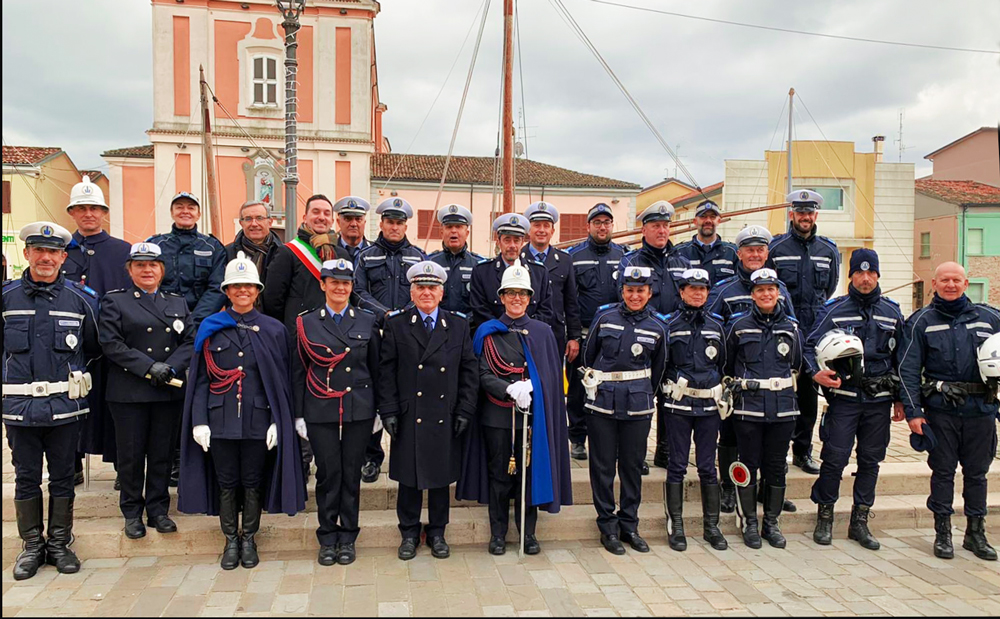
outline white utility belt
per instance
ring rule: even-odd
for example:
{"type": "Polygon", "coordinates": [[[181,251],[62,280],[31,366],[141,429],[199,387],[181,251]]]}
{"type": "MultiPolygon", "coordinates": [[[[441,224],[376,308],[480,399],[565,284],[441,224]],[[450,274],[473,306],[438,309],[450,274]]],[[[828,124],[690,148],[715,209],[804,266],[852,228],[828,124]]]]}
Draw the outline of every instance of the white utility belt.
{"type": "Polygon", "coordinates": [[[673,399],[678,401],[685,397],[717,400],[721,397],[724,387],[720,384],[708,389],[699,389],[691,388],[686,386],[686,379],[682,378],[682,385],[670,380],[668,380],[662,384],[662,391],[673,399]]]}
{"type": "Polygon", "coordinates": [[[40,381],[27,384],[2,384],[2,396],[13,396],[46,397],[66,393],[70,399],[79,399],[87,396],[92,388],[92,378],[90,373],[75,371],[70,373],[69,381],[54,382],[40,381]]]}
{"type": "Polygon", "coordinates": [[[585,389],[587,397],[591,401],[595,400],[598,386],[604,382],[621,382],[642,379],[651,377],[651,369],[647,368],[642,370],[614,372],[604,372],[588,368],[584,368],[583,376],[581,382],[585,389]]]}
{"type": "Polygon", "coordinates": [[[738,379],[734,380],[734,384],[741,386],[744,390],[748,390],[748,383],[752,381],[758,383],[758,389],[774,391],[783,391],[783,390],[796,387],[796,380],[794,376],[783,378],[747,379],[738,379]]]}

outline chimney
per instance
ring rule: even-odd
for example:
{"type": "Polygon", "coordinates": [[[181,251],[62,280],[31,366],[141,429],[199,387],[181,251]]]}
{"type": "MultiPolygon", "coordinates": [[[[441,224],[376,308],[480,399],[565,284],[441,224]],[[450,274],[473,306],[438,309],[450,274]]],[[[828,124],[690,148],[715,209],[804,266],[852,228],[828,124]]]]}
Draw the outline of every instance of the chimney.
{"type": "Polygon", "coordinates": [[[877,135],[872,138],[873,144],[873,151],[875,155],[875,159],[876,163],[883,161],[883,143],[886,137],[881,135],[877,135]]]}

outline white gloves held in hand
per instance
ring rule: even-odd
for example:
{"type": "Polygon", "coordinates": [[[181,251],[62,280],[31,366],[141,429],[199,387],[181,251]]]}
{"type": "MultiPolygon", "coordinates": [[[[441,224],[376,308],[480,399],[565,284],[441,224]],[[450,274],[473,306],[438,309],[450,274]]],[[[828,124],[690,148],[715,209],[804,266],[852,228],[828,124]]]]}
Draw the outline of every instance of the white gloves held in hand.
{"type": "Polygon", "coordinates": [[[512,398],[521,409],[527,409],[531,406],[533,386],[530,380],[523,380],[513,383],[508,386],[506,390],[507,394],[512,398]]]}
{"type": "Polygon", "coordinates": [[[302,418],[296,418],[295,421],[295,430],[300,438],[303,440],[308,440],[307,426],[305,420],[302,418]]]}
{"type": "Polygon", "coordinates": [[[192,433],[195,442],[202,447],[205,452],[209,451],[211,435],[211,431],[208,425],[198,425],[193,428],[192,433]]]}
{"type": "Polygon", "coordinates": [[[276,424],[272,423],[269,427],[267,431],[265,440],[267,449],[272,450],[277,444],[278,439],[277,428],[276,424]]]}

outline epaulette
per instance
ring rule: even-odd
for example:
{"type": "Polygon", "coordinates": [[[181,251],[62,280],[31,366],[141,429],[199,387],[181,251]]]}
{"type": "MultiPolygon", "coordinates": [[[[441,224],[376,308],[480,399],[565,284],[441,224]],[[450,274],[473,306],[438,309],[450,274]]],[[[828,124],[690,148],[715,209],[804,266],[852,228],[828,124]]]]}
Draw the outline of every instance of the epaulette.
{"type": "Polygon", "coordinates": [[[97,299],[98,295],[96,291],[85,285],[81,284],[77,282],[71,282],[72,285],[79,290],[80,290],[89,295],[95,299],[97,299]]]}
{"type": "Polygon", "coordinates": [[[843,295],[839,297],[834,297],[828,300],[824,303],[825,306],[829,306],[845,298],[848,295],[843,295]]]}
{"type": "Polygon", "coordinates": [[[484,257],[473,252],[468,252],[473,258],[478,263],[484,260],[486,260],[484,257]]]}
{"type": "Polygon", "coordinates": [[[105,295],[106,296],[113,294],[117,294],[127,292],[128,289],[124,288],[119,288],[121,289],[116,289],[107,291],[105,295]]]}
{"type": "Polygon", "coordinates": [[[373,311],[368,309],[355,306],[354,309],[358,311],[358,312],[365,313],[375,316],[376,315],[373,311]]]}
{"type": "Polygon", "coordinates": [[[586,244],[586,241],[584,241],[568,248],[564,251],[571,255],[580,250],[580,248],[586,244]]]}
{"type": "Polygon", "coordinates": [[[886,296],[882,296],[882,300],[883,299],[896,306],[899,307],[899,303],[895,300],[891,298],[886,296]]]}
{"type": "Polygon", "coordinates": [[[797,325],[799,323],[798,319],[792,316],[786,314],[786,318],[797,325]]]}
{"type": "Polygon", "coordinates": [[[597,311],[603,311],[614,307],[618,305],[618,303],[611,303],[600,306],[597,311]]]}
{"type": "Polygon", "coordinates": [[[527,265],[528,264],[532,264],[543,267],[545,266],[544,264],[533,258],[530,258],[526,260],[527,265]]]}
{"type": "Polygon", "coordinates": [[[185,298],[181,294],[174,292],[162,291],[162,293],[166,296],[181,298],[185,298]]]}
{"type": "Polygon", "coordinates": [[[619,244],[619,248],[620,246],[626,254],[631,252],[633,251],[630,245],[628,244],[619,244]]]}
{"type": "Polygon", "coordinates": [[[749,315],[749,312],[739,312],[731,315],[730,320],[731,321],[745,317],[749,315]]]}
{"type": "Polygon", "coordinates": [[[720,321],[724,322],[724,317],[714,312],[708,312],[710,316],[720,321]]]}
{"type": "Polygon", "coordinates": [[[396,317],[405,313],[405,310],[401,309],[397,310],[394,310],[389,312],[386,316],[387,319],[396,317]]]}
{"type": "Polygon", "coordinates": [[[296,316],[301,317],[318,310],[322,308],[313,308],[311,309],[307,309],[301,312],[296,316]]]}
{"type": "Polygon", "coordinates": [[[665,322],[669,321],[673,317],[673,313],[667,314],[662,314],[656,311],[652,312],[655,316],[665,322]]]}
{"type": "Polygon", "coordinates": [[[488,263],[493,261],[493,259],[491,258],[483,258],[476,264],[483,264],[488,263]]]}
{"type": "Polygon", "coordinates": [[[712,289],[716,289],[731,282],[731,280],[737,279],[739,277],[736,275],[734,275],[721,280],[714,285],[712,289]]]}
{"type": "Polygon", "coordinates": [[[468,320],[469,319],[468,315],[462,312],[458,311],[450,311],[450,313],[454,315],[462,318],[466,320],[468,320]]]}
{"type": "Polygon", "coordinates": [[[837,246],[835,242],[831,239],[827,237],[819,235],[816,235],[816,238],[829,244],[835,248],[837,248],[837,246]]]}

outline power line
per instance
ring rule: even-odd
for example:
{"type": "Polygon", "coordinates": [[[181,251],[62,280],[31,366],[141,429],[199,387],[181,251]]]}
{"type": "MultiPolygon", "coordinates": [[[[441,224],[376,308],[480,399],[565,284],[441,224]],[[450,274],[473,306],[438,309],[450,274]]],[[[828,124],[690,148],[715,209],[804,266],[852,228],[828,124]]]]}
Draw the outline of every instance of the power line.
{"type": "Polygon", "coordinates": [[[813,32],[726,20],[686,14],[614,2],[607,0],[589,0],[594,3],[688,19],[765,30],[825,38],[897,46],[969,53],[975,53],[1000,55],[1000,51],[956,47],[883,40],[813,32]]]}

